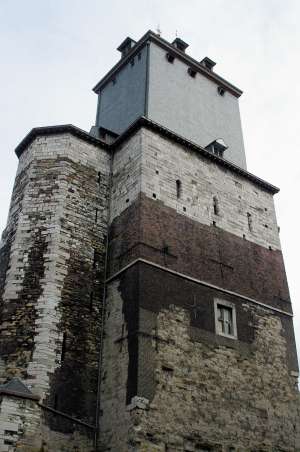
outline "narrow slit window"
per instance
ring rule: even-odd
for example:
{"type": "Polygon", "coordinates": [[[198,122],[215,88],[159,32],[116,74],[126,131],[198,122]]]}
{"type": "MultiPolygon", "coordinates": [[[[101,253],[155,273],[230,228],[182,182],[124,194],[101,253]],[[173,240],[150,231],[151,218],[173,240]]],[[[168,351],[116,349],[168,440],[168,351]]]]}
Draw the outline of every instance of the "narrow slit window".
{"type": "Polygon", "coordinates": [[[247,214],[248,228],[251,233],[253,229],[252,221],[252,217],[250,213],[248,212],[247,211],[247,214]]]}
{"type": "Polygon", "coordinates": [[[98,208],[96,208],[95,211],[95,223],[97,223],[98,219],[98,208]]]}
{"type": "Polygon", "coordinates": [[[213,198],[213,207],[214,213],[215,215],[219,215],[220,211],[219,206],[219,201],[217,197],[215,195],[213,198]]]}
{"type": "Polygon", "coordinates": [[[180,199],[182,195],[182,184],[180,180],[178,178],[176,181],[176,191],[177,199],[180,199]]]}
{"type": "Polygon", "coordinates": [[[99,171],[97,174],[97,182],[100,186],[101,178],[101,174],[99,171]]]}
{"type": "Polygon", "coordinates": [[[99,262],[99,252],[95,249],[94,248],[93,264],[93,266],[94,270],[97,266],[99,262]]]}

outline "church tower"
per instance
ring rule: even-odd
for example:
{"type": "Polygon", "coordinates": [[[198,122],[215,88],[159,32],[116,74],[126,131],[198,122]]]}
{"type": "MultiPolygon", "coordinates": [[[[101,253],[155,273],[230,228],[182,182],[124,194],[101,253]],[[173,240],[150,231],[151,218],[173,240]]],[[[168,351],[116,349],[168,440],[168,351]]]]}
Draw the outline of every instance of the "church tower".
{"type": "Polygon", "coordinates": [[[161,452],[209,451],[214,452],[300,451],[300,404],[298,388],[298,369],[290,299],[280,244],[273,199],[279,189],[247,171],[238,102],[242,92],[215,72],[215,64],[208,56],[198,62],[186,53],[188,44],[178,38],[171,44],[150,30],[137,42],[127,37],[119,47],[121,59],[94,88],[98,96],[96,123],[88,134],[72,125],[52,126],[33,129],[16,148],[19,164],[7,224],[0,247],[0,451],[161,452]]]}

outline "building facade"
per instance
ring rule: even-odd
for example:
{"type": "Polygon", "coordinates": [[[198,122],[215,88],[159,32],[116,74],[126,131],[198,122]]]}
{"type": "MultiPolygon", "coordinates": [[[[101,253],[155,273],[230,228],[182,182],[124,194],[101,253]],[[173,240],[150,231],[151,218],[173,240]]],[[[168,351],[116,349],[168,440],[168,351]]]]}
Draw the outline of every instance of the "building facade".
{"type": "Polygon", "coordinates": [[[187,43],[178,38],[171,44],[150,31],[137,42],[128,37],[120,46],[121,59],[94,89],[98,96],[97,121],[89,133],[70,125],[34,128],[16,148],[19,165],[13,192],[7,226],[3,234],[0,249],[0,451],[114,451],[184,452],[188,451],[253,452],[300,451],[300,402],[298,388],[298,369],[290,298],[281,249],[273,199],[278,188],[247,172],[238,103],[239,90],[214,72],[214,62],[206,57],[199,63],[186,54],[187,43]]]}

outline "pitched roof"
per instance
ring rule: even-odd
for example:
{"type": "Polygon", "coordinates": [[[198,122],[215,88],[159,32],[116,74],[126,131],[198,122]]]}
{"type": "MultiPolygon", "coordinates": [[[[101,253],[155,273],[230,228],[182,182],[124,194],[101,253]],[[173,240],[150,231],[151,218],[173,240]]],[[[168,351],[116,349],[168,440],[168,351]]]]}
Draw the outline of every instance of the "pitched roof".
{"type": "Polygon", "coordinates": [[[11,395],[34,400],[39,400],[39,397],[31,392],[31,390],[18,378],[12,378],[11,380],[6,383],[2,385],[0,385],[0,394],[2,394],[11,395]]]}

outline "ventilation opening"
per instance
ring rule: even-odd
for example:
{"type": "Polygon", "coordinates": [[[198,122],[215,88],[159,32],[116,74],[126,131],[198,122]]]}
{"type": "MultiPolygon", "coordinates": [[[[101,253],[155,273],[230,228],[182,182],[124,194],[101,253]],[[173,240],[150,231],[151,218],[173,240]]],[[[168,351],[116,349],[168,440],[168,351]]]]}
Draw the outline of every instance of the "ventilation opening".
{"type": "Polygon", "coordinates": [[[173,63],[175,58],[172,54],[168,53],[166,54],[166,58],[169,63],[173,63]]]}
{"type": "Polygon", "coordinates": [[[195,78],[197,72],[193,69],[192,68],[188,68],[187,72],[188,72],[189,75],[193,78],[195,78]]]}
{"type": "Polygon", "coordinates": [[[217,90],[220,96],[224,96],[225,92],[225,89],[220,86],[217,88],[217,90]]]}

